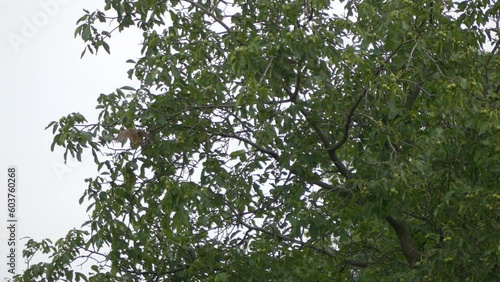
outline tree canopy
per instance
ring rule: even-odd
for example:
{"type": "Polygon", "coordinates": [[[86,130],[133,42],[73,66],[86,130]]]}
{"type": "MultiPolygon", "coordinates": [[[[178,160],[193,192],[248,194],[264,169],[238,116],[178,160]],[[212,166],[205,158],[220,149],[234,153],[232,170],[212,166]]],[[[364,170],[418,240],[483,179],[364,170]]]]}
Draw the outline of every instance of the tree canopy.
{"type": "Polygon", "coordinates": [[[108,37],[135,27],[143,31],[141,56],[130,61],[129,77],[140,80],[140,88],[125,86],[97,99],[98,121],[90,124],[80,113],[73,113],[49,124],[55,135],[52,147],[61,146],[67,151],[63,156],[80,158],[85,149],[92,152],[99,173],[90,179],[79,203],[88,203],[89,219],[80,230],[72,230],[57,242],[29,240],[23,255],[28,259],[38,252],[52,255],[49,261],[30,265],[18,281],[426,281],[500,281],[500,80],[499,31],[500,3],[486,0],[453,1],[417,0],[354,0],[348,1],[304,0],[205,1],[197,0],[145,1],[106,0],[103,10],[85,12],[74,33],[86,42],[85,51],[95,53],[127,46],[108,46],[108,37]],[[82,262],[93,270],[82,274],[74,266],[82,262]]]}

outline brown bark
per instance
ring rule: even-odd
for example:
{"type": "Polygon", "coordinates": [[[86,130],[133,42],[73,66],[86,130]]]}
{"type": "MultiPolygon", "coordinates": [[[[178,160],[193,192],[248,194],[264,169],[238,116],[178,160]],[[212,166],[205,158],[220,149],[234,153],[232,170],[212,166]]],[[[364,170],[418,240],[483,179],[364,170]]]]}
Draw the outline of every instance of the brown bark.
{"type": "Polygon", "coordinates": [[[391,216],[387,216],[385,219],[391,226],[395,232],[401,247],[403,253],[408,263],[412,266],[417,262],[418,262],[422,259],[422,255],[416,248],[412,240],[410,230],[407,224],[403,220],[397,219],[391,216]]]}

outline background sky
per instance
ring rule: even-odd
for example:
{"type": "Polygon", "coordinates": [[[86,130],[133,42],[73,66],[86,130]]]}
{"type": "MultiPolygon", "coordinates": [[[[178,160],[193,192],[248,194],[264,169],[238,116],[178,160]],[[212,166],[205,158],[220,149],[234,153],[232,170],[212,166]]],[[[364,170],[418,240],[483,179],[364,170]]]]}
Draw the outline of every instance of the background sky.
{"type": "MultiPolygon", "coordinates": [[[[84,156],[82,164],[75,161],[64,164],[62,150],[50,151],[52,132],[44,130],[48,123],[72,112],[81,112],[90,122],[97,117],[96,100],[101,93],[107,94],[124,85],[138,85],[128,79],[126,72],[130,67],[125,61],[139,56],[140,32],[114,33],[110,42],[111,56],[104,52],[96,56],[88,53],[80,60],[80,55],[84,47],[83,41],[73,36],[77,19],[84,14],[83,9],[93,10],[100,7],[104,1],[60,0],[0,1],[0,106],[0,123],[2,131],[0,135],[0,207],[0,219],[6,227],[7,213],[7,167],[14,165],[18,170],[17,210],[18,224],[18,239],[25,237],[36,239],[50,238],[54,241],[65,235],[68,230],[79,227],[88,218],[85,212],[86,206],[78,206],[78,200],[87,186],[83,179],[96,176],[96,169],[90,154],[84,156]]],[[[0,228],[0,282],[8,275],[6,262],[8,229],[0,228]]],[[[18,249],[18,271],[26,266],[18,249]]],[[[19,241],[23,247],[26,239],[19,241]]]]}

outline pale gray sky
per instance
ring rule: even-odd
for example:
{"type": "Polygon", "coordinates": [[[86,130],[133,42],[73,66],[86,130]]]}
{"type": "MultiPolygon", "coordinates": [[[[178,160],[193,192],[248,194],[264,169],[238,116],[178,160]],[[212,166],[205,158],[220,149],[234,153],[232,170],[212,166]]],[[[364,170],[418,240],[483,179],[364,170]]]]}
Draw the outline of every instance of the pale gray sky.
{"type": "MultiPolygon", "coordinates": [[[[19,222],[18,239],[27,236],[40,240],[44,238],[58,239],[73,227],[79,227],[87,218],[85,212],[86,206],[78,206],[78,200],[86,187],[84,178],[96,176],[91,157],[85,157],[82,164],[76,162],[65,166],[62,159],[62,150],[50,151],[52,132],[43,130],[48,123],[72,112],[80,112],[90,119],[97,117],[96,100],[100,93],[109,93],[122,85],[137,85],[127,79],[126,71],[131,67],[125,61],[139,56],[140,32],[128,32],[124,34],[114,34],[110,42],[111,56],[104,52],[98,56],[88,55],[79,59],[85,44],[79,39],[73,37],[76,22],[84,13],[83,8],[91,10],[98,8],[105,1],[61,0],[25,0],[0,3],[0,57],[1,104],[0,117],[2,132],[0,140],[0,208],[0,219],[5,225],[7,218],[7,167],[14,164],[18,169],[18,215],[19,222]]],[[[0,279],[6,278],[7,228],[1,228],[0,236],[0,279]]],[[[18,250],[18,270],[25,267],[18,250]]]]}

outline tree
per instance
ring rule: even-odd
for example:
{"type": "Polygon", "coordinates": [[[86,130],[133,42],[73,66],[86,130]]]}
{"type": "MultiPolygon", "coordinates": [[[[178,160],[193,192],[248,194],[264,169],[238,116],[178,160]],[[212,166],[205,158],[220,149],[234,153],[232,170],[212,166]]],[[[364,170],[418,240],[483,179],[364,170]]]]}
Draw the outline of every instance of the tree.
{"type": "Polygon", "coordinates": [[[30,240],[24,253],[28,261],[37,251],[50,254],[51,262],[32,264],[18,280],[133,281],[459,281],[495,281],[500,279],[500,193],[497,186],[500,178],[500,60],[498,44],[500,4],[495,1],[344,1],[340,3],[320,0],[302,1],[257,0],[253,1],[134,1],[106,0],[104,11],[88,12],[80,19],[75,33],[88,43],[84,52],[111,51],[105,40],[116,30],[122,32],[132,27],[143,29],[142,55],[127,74],[141,81],[140,89],[125,86],[98,98],[99,121],[91,124],[77,112],[49,124],[55,135],[52,147],[62,146],[70,155],[79,159],[84,149],[92,152],[100,174],[90,179],[80,202],[89,201],[90,218],[80,230],[73,230],[56,242],[30,240]],[[85,275],[73,269],[74,264],[85,259],[94,272],[85,275]],[[110,32],[102,22],[117,25],[110,32]]]}

